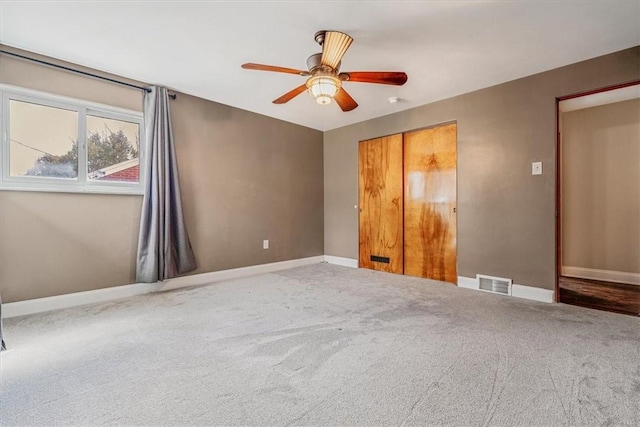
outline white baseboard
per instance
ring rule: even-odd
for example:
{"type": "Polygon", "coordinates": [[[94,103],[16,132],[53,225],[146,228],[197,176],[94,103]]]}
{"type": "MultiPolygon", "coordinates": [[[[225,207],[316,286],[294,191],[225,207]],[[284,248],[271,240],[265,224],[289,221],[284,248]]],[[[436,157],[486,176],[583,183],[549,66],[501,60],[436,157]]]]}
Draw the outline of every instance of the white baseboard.
{"type": "Polygon", "coordinates": [[[477,279],[460,276],[458,276],[457,286],[460,287],[470,289],[479,290],[479,283],[477,279]]]}
{"type": "Polygon", "coordinates": [[[8,318],[67,308],[77,306],[123,298],[154,292],[160,290],[160,283],[138,283],[134,284],[106,288],[41,298],[2,304],[2,318],[8,318]]]}
{"type": "Polygon", "coordinates": [[[571,266],[562,266],[561,274],[564,276],[571,277],[619,283],[636,285],[640,285],[640,273],[623,272],[607,270],[593,269],[571,266]]]}
{"type": "Polygon", "coordinates": [[[511,291],[511,296],[519,298],[522,298],[541,302],[552,303],[554,302],[554,296],[555,292],[553,290],[540,288],[529,286],[514,284],[513,283],[511,291]]]}
{"type": "MultiPolygon", "coordinates": [[[[554,302],[554,291],[552,290],[516,284],[511,284],[511,296],[514,297],[550,303],[554,302]]],[[[473,278],[458,276],[458,286],[464,288],[476,290],[479,290],[479,284],[476,278],[473,278]]]]}
{"type": "MultiPolygon", "coordinates": [[[[149,293],[207,284],[220,281],[279,271],[291,268],[323,262],[354,268],[358,268],[358,261],[354,259],[325,255],[291,260],[186,276],[155,283],[140,283],[42,298],[3,304],[2,309],[2,318],[9,318],[94,303],[102,302],[149,293]]],[[[554,292],[550,290],[521,285],[512,284],[512,296],[545,302],[554,302],[554,292]]],[[[458,276],[458,287],[479,290],[477,279],[458,276]]]]}
{"type": "Polygon", "coordinates": [[[323,255],[311,257],[284,261],[225,270],[211,272],[187,276],[178,277],[164,281],[160,289],[161,291],[176,289],[185,287],[203,285],[211,283],[273,272],[307,265],[321,263],[324,259],[323,255]]]}
{"type": "Polygon", "coordinates": [[[342,266],[354,268],[358,268],[358,260],[356,259],[347,258],[327,255],[324,256],[324,261],[328,263],[342,266]]]}
{"type": "Polygon", "coordinates": [[[180,277],[156,283],[140,283],[48,297],[2,304],[2,318],[8,318],[95,303],[102,302],[149,293],[205,284],[226,280],[273,272],[301,266],[319,263],[324,260],[324,255],[285,261],[192,275],[180,277]]]}

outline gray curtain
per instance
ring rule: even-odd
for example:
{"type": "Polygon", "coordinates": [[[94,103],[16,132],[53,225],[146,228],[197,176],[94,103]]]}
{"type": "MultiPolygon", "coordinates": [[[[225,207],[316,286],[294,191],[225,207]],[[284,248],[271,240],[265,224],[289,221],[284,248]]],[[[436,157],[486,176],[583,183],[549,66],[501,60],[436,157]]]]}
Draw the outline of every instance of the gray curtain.
{"type": "Polygon", "coordinates": [[[136,277],[137,282],[149,283],[168,279],[196,269],[196,262],[184,221],[178,175],[170,115],[169,96],[166,88],[153,87],[151,91],[145,94],[144,111],[145,135],[149,148],[146,158],[146,169],[147,177],[141,217],[137,256],[136,277]]]}
{"type": "Polygon", "coordinates": [[[6,350],[6,346],[3,338],[3,334],[2,317],[2,304],[1,295],[0,297],[0,351],[5,350],[6,350]]]}

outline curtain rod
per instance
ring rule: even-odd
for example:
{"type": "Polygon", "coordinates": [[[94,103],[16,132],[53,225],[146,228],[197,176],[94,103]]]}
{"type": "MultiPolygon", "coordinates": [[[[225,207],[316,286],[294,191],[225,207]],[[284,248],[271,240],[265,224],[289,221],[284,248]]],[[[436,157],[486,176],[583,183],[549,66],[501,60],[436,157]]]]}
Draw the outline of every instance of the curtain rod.
{"type": "MultiPolygon", "coordinates": [[[[117,80],[95,74],[60,65],[45,61],[29,57],[15,53],[3,50],[0,50],[0,53],[12,56],[29,61],[35,62],[39,64],[56,68],[74,73],[86,76],[111,82],[117,84],[137,89],[142,90],[146,92],[151,92],[151,88],[140,86],[117,80]]],[[[178,95],[175,94],[171,94],[168,96],[175,100],[178,95]]]]}

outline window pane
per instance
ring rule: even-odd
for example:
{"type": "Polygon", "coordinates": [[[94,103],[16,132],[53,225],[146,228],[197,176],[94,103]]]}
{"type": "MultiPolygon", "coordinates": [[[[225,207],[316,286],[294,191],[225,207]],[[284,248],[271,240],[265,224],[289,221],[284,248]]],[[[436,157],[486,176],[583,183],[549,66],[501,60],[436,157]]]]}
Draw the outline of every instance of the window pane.
{"type": "Polygon", "coordinates": [[[139,182],[139,125],[136,123],[87,115],[88,180],[131,182],[139,182]]]}
{"type": "Polygon", "coordinates": [[[33,176],[63,178],[77,178],[78,164],[77,139],[78,123],[78,112],[14,100],[10,100],[10,122],[9,126],[10,144],[9,148],[10,176],[33,176]]]}

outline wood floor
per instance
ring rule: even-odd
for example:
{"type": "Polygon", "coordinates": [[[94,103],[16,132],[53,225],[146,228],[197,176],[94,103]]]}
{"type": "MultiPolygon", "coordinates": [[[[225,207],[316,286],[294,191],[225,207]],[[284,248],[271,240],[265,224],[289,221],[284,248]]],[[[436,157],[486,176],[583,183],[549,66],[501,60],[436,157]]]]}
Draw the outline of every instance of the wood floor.
{"type": "Polygon", "coordinates": [[[640,286],[636,285],[623,284],[584,279],[560,276],[559,281],[559,302],[586,307],[632,315],[640,317],[640,286]]]}

